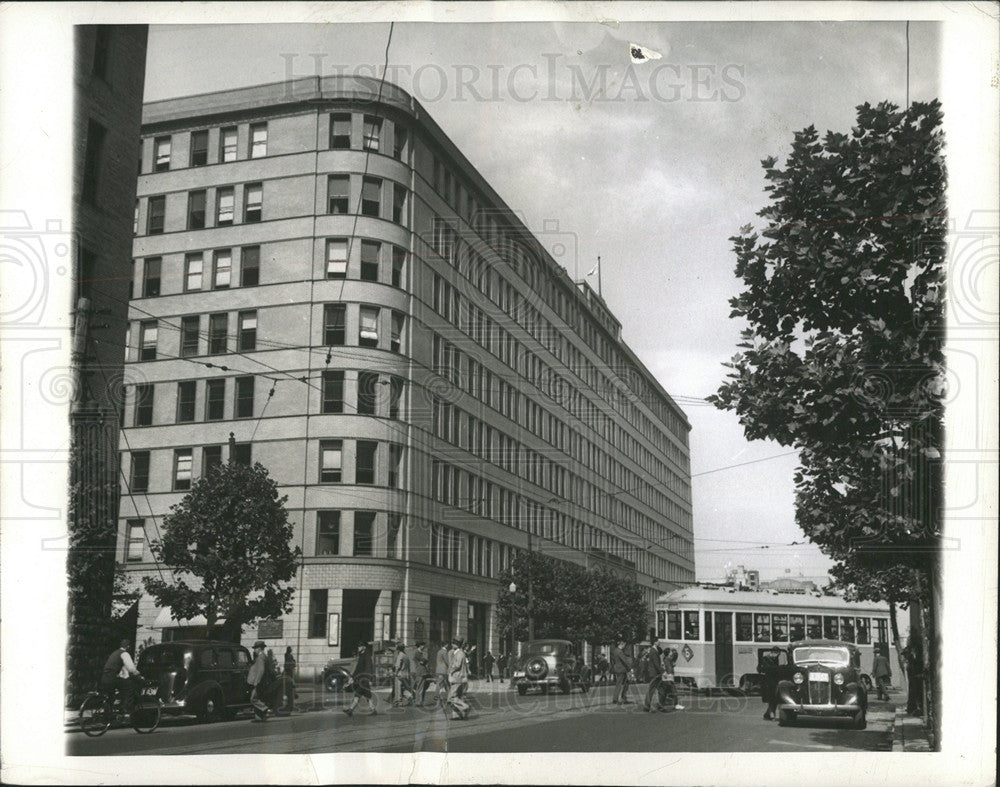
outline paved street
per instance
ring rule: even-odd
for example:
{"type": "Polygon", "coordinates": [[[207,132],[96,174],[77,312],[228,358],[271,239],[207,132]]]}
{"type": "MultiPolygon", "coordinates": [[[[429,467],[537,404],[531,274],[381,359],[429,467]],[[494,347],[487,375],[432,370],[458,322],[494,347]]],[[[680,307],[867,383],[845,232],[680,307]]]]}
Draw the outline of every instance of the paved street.
{"type": "Polygon", "coordinates": [[[597,688],[589,694],[517,696],[513,691],[494,692],[489,685],[475,683],[472,690],[473,713],[468,721],[452,721],[440,710],[414,708],[392,709],[382,703],[383,712],[375,716],[360,712],[351,718],[340,712],[340,698],[328,700],[325,710],[318,699],[313,708],[260,723],[243,716],[234,721],[204,726],[188,719],[167,719],[154,734],[142,736],[129,729],[110,730],[103,738],[90,739],[74,729],[67,734],[70,755],[388,752],[609,752],[624,751],[757,752],[888,751],[892,749],[891,728],[898,695],[889,702],[871,702],[868,729],[860,731],[849,729],[846,721],[816,720],[787,729],[761,719],[763,707],[759,697],[710,696],[682,693],[679,701],[685,708],[671,713],[644,713],[639,702],[624,707],[611,704],[611,687],[597,688]]]}

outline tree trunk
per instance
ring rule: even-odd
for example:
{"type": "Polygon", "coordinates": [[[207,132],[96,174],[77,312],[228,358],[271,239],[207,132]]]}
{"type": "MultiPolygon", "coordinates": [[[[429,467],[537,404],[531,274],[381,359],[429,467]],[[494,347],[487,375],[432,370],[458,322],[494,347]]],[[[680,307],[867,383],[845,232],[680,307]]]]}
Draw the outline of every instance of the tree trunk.
{"type": "Polygon", "coordinates": [[[896,604],[894,600],[890,600],[889,604],[891,635],[893,640],[900,672],[904,681],[907,679],[907,674],[905,660],[901,651],[897,615],[896,604]]]}

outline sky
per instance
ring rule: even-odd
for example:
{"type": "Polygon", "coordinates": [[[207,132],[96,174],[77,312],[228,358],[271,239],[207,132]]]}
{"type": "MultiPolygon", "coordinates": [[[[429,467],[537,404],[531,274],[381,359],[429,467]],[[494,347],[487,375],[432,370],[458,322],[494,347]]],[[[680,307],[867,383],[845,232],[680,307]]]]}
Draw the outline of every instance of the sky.
{"type": "MultiPolygon", "coordinates": [[[[763,579],[799,574],[825,582],[829,562],[795,525],[793,491],[794,451],[767,441],[748,442],[735,416],[703,403],[724,379],[724,363],[734,355],[742,324],[729,318],[728,300],[740,292],[729,239],[745,223],[760,225],[755,213],[766,205],[761,158],[787,155],[794,132],[813,124],[820,130],[849,131],[858,104],[887,100],[903,105],[907,88],[907,30],[904,22],[758,22],[742,23],[396,23],[367,23],[150,26],[145,97],[147,101],[316,75],[355,74],[382,76],[388,43],[386,78],[412,93],[498,193],[576,280],[587,275],[600,255],[602,295],[622,324],[622,337],[681,406],[690,421],[696,578],[714,580],[736,565],[759,569],[763,579]],[[628,54],[633,43],[661,56],[633,64],[628,54]]],[[[909,96],[918,101],[939,97],[939,31],[935,22],[909,25],[909,96]]]]}

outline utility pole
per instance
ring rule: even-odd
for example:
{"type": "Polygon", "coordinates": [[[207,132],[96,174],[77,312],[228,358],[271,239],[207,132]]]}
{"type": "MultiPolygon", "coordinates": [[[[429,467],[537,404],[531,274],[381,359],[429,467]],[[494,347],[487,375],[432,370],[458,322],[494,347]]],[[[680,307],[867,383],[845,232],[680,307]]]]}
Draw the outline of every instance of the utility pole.
{"type": "Polygon", "coordinates": [[[528,640],[533,642],[534,638],[533,605],[532,563],[533,559],[531,524],[529,522],[528,535],[528,604],[527,608],[528,616],[528,640]]]}

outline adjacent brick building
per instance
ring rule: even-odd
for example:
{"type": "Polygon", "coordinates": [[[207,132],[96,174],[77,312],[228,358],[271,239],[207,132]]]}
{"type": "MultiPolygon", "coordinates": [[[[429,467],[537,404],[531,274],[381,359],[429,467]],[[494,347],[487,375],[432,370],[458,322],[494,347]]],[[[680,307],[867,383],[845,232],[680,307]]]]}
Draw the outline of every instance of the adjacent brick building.
{"type": "MultiPolygon", "coordinates": [[[[232,459],[263,463],[281,487],[303,556],[293,613],[244,635],[264,635],[275,648],[292,644],[301,665],[318,665],[352,651],[358,639],[441,640],[457,634],[497,653],[496,578],[517,551],[531,548],[578,564],[606,566],[636,577],[652,607],[659,593],[694,579],[687,418],[621,339],[619,323],[589,286],[573,282],[415,100],[397,87],[369,79],[330,76],[148,103],[144,114],[126,374],[130,378],[119,556],[136,573],[156,572],[147,541],[157,537],[163,516],[207,466],[232,459]]],[[[178,624],[146,598],[140,602],[140,636],[173,636],[178,624]]]]}

